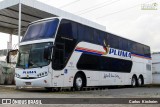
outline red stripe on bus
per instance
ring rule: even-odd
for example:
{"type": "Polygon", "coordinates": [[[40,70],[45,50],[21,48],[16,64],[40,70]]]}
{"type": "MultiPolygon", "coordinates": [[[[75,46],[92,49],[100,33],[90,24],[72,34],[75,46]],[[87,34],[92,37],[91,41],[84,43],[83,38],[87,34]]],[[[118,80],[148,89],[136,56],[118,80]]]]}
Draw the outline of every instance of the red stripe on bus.
{"type": "Polygon", "coordinates": [[[76,50],[81,50],[89,52],[92,52],[100,54],[104,54],[105,52],[95,50],[91,49],[89,49],[81,47],[77,47],[76,50]]]}

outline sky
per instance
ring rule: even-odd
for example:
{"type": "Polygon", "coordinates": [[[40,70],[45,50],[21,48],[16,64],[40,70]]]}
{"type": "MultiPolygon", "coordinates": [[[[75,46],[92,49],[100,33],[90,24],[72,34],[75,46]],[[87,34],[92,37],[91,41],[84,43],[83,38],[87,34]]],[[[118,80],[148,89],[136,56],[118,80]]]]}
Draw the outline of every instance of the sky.
{"type": "MultiPolygon", "coordinates": [[[[113,33],[132,40],[145,44],[151,47],[151,51],[154,52],[160,51],[160,45],[159,47],[160,41],[159,43],[160,37],[160,0],[37,0],[39,1],[58,8],[63,10],[77,15],[88,19],[106,26],[106,30],[113,33]],[[146,9],[148,10],[144,10],[144,8],[146,9]]],[[[7,42],[9,38],[8,34],[4,34],[0,33],[0,35],[5,35],[4,37],[0,36],[0,49],[7,48],[7,42]]],[[[18,39],[15,35],[13,38],[13,42],[14,46],[18,41],[18,39]]]]}

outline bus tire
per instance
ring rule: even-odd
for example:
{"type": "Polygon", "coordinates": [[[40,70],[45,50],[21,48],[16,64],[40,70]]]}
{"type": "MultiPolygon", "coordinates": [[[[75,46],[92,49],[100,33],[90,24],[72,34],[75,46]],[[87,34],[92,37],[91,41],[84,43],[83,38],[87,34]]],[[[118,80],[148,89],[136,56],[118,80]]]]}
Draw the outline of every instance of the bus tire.
{"type": "Polygon", "coordinates": [[[136,87],[137,85],[137,81],[136,76],[133,76],[131,81],[131,85],[132,87],[136,87]]]}
{"type": "Polygon", "coordinates": [[[73,86],[76,91],[81,91],[84,85],[84,79],[82,75],[78,73],[78,75],[77,73],[74,79],[74,83],[73,86]]]}
{"type": "Polygon", "coordinates": [[[138,85],[139,87],[143,86],[143,81],[144,81],[142,76],[139,76],[138,81],[138,85]]]}

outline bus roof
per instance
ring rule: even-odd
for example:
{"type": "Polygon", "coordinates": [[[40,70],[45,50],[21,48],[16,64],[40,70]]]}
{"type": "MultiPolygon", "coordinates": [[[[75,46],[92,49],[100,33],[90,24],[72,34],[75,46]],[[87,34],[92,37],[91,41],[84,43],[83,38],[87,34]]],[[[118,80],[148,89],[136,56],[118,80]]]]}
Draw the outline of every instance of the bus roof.
{"type": "Polygon", "coordinates": [[[102,27],[99,27],[98,25],[91,23],[89,23],[89,24],[82,21],[83,22],[80,21],[79,23],[77,20],[71,19],[64,17],[50,17],[52,18],[47,18],[35,21],[30,23],[30,24],[37,23],[43,21],[50,20],[56,18],[61,19],[59,20],[64,19],[69,20],[74,22],[82,24],[86,26],[94,28],[101,31],[106,32],[113,35],[124,39],[129,40],[133,42],[135,42],[148,47],[150,46],[143,44],[139,42],[137,42],[128,38],[126,38],[118,34],[110,32],[111,31],[108,31],[102,27]]]}
{"type": "Polygon", "coordinates": [[[31,24],[43,21],[50,20],[56,18],[61,19],[59,20],[64,19],[65,19],[69,20],[80,23],[84,25],[88,26],[101,30],[105,31],[106,29],[106,27],[95,22],[90,21],[86,19],[74,19],[76,18],[70,19],[66,17],[49,17],[51,18],[47,18],[35,21],[30,23],[31,24]]]}

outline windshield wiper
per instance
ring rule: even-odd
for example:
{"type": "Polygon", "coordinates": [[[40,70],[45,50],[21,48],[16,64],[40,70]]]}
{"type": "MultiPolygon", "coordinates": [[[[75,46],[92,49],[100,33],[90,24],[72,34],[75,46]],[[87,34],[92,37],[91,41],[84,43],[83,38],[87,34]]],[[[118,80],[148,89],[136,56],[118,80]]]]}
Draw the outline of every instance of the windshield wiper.
{"type": "Polygon", "coordinates": [[[42,66],[40,66],[32,61],[31,59],[30,61],[28,62],[34,66],[34,64],[37,68],[38,67],[42,68],[42,66]]]}

